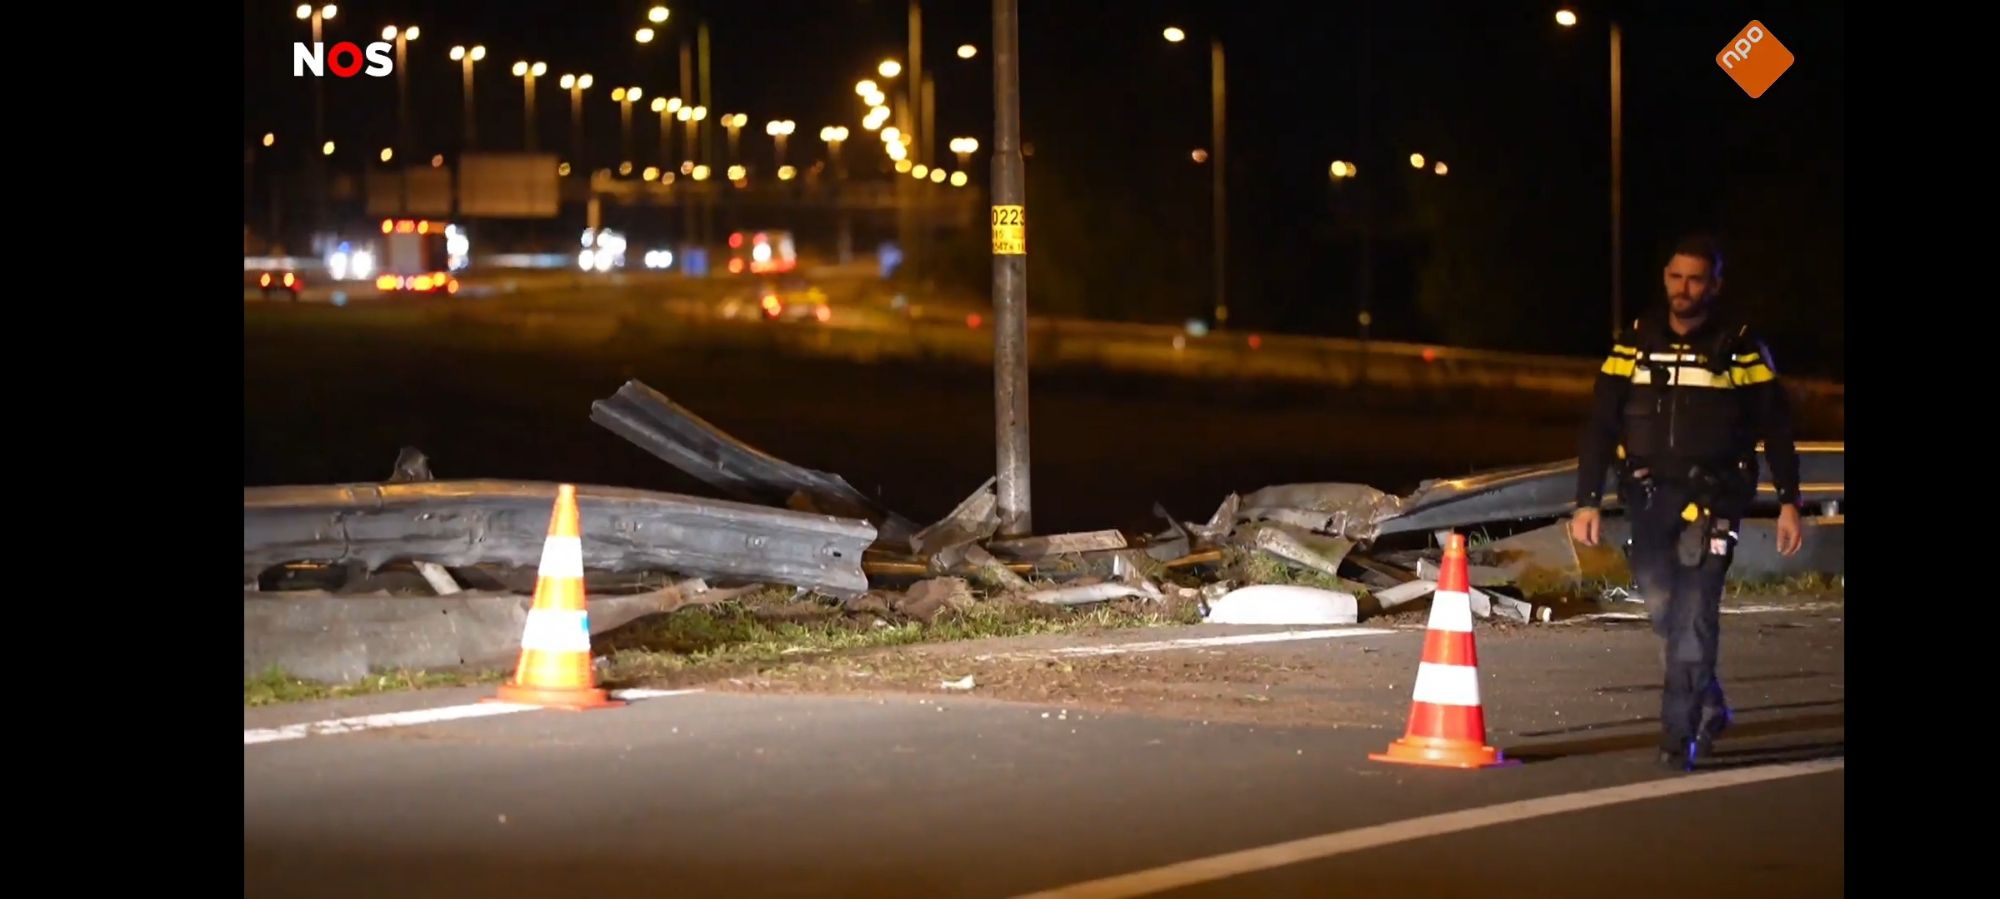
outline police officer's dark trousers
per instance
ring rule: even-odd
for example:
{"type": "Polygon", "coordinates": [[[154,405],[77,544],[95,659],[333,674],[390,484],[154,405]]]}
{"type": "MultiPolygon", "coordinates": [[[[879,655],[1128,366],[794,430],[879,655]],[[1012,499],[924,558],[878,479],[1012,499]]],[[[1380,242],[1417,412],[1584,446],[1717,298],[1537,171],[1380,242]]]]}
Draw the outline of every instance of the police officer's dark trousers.
{"type": "Polygon", "coordinates": [[[1636,585],[1647,606],[1654,632],[1663,640],[1664,686],[1661,710],[1661,749],[1682,754],[1699,734],[1714,735],[1726,721],[1727,707],[1717,674],[1721,599],[1727,571],[1733,559],[1734,541],[1727,542],[1721,555],[1707,551],[1709,531],[1686,533],[1706,522],[1689,523],[1682,514],[1697,497],[1686,482],[1656,481],[1647,486],[1629,484],[1621,491],[1639,501],[1627,505],[1631,521],[1631,562],[1636,585]],[[1699,539],[1702,547],[1698,564],[1685,565],[1681,541],[1699,539]]]}

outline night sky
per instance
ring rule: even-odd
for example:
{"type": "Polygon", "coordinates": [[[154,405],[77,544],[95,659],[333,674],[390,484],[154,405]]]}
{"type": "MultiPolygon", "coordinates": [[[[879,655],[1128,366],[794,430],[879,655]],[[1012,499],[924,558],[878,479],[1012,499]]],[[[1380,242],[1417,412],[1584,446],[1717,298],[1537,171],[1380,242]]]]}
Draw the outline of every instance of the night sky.
{"type": "MultiPolygon", "coordinates": [[[[1210,170],[1189,157],[1209,142],[1207,37],[1220,34],[1228,54],[1232,325],[1303,333],[1356,334],[1360,181],[1372,205],[1374,334],[1387,338],[1473,343],[1527,351],[1599,353],[1610,323],[1608,15],[1622,24],[1625,56],[1625,276],[1627,308],[1658,302],[1664,245],[1686,227],[1719,229],[1732,253],[1724,294],[1771,335],[1782,366],[1837,376],[1843,347],[1844,14],[1838,3],[1577,3],[1578,27],[1558,27],[1553,3],[1477,2],[1322,3],[1022,0],[1021,21],[1024,138],[1035,150],[1028,163],[1031,307],[1110,317],[1178,321],[1208,307],[1210,170]],[[1715,55],[1754,17],[1798,57],[1765,96],[1752,100],[1715,64],[1715,55]],[[1363,177],[1334,189],[1327,168],[1335,158],[1358,162],[1363,177]],[[1419,175],[1406,160],[1412,151],[1449,164],[1448,176],[1419,175]],[[1170,23],[1190,34],[1177,46],[1160,37],[1170,23]]],[[[743,146],[769,164],[768,119],[795,119],[792,160],[823,152],[818,128],[842,123],[862,137],[853,85],[886,56],[905,60],[907,3],[890,0],[680,1],[650,47],[632,41],[650,3],[519,0],[343,2],[326,40],[374,41],[387,23],[422,28],[409,60],[415,137],[422,157],[454,147],[461,118],[458,66],[445,55],[454,43],[485,43],[491,55],[476,70],[481,145],[518,150],[522,134],[521,82],[507,72],[517,58],[548,62],[538,101],[543,149],[568,148],[568,97],[555,84],[564,71],[594,74],[585,112],[593,144],[610,154],[619,133],[611,86],[637,82],[651,95],[676,92],[679,40],[709,23],[716,113],[748,112],[743,146]]],[[[977,136],[974,183],[985,183],[992,136],[991,4],[982,0],[931,0],[923,5],[925,69],[936,77],[938,149],[953,135],[977,136]],[[970,62],[952,52],[967,41],[981,50],[970,62]]],[[[278,133],[277,166],[296,165],[310,148],[311,81],[290,77],[290,41],[310,38],[288,2],[245,3],[245,143],[278,133]]],[[[395,78],[360,78],[326,84],[328,133],[355,170],[395,137],[395,78]]],[[[883,156],[870,142],[849,138],[849,165],[883,156]]],[[[634,108],[640,147],[650,146],[656,115],[634,108]]],[[[966,257],[976,263],[983,234],[971,234],[966,257]]]]}

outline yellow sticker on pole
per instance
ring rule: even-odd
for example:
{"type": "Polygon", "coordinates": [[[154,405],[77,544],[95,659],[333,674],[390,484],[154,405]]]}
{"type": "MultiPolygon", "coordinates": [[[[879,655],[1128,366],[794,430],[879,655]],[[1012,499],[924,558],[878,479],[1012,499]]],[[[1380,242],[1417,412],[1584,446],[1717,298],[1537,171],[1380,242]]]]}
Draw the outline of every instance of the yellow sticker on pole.
{"type": "Polygon", "coordinates": [[[1026,255],[1025,210],[1022,205],[997,205],[992,207],[992,251],[994,255],[1026,255]]]}

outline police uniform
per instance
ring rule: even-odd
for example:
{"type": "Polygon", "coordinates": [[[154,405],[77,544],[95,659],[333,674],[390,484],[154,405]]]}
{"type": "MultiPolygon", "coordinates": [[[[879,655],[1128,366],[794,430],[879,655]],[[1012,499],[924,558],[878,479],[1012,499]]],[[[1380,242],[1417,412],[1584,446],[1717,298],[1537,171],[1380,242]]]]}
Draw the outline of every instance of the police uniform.
{"type": "Polygon", "coordinates": [[[1631,525],[1630,563],[1655,632],[1662,638],[1665,680],[1661,711],[1661,762],[1688,768],[1728,723],[1729,713],[1717,675],[1720,600],[1741,521],[1754,501],[1758,478],[1757,443],[1761,440],[1779,502],[1799,504],[1799,472],[1788,403],[1767,347],[1746,327],[1719,322],[1714,314],[1686,336],[1674,333],[1664,310],[1636,322],[1614,344],[1596,378],[1592,414],[1581,441],[1577,505],[1599,508],[1607,473],[1615,464],[1619,498],[1631,525]]]}

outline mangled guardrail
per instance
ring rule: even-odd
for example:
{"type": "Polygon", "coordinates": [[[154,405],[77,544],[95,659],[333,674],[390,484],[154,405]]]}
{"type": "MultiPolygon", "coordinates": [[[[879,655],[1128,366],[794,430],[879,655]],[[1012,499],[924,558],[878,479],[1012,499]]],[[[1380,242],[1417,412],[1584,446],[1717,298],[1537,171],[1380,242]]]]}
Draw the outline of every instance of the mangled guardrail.
{"type": "MultiPolygon", "coordinates": [[[[1408,496],[1394,496],[1366,485],[1338,483],[1281,485],[1260,490],[1243,497],[1235,516],[1241,521],[1272,521],[1366,542],[1388,535],[1566,515],[1573,508],[1578,460],[1569,460],[1489,471],[1461,478],[1426,481],[1408,496]]],[[[1803,497],[1811,503],[1837,502],[1844,498],[1844,442],[1814,442],[1798,444],[1803,497]]],[[[1760,449],[1760,494],[1767,500],[1773,496],[1769,467],[1760,449]]],[[[1616,484],[1607,471],[1605,507],[1618,508],[1616,484]]]]}
{"type": "MultiPolygon", "coordinates": [[[[539,564],[556,490],[553,483],[487,480],[244,488],[244,578],[247,583],[269,568],[290,562],[362,563],[372,570],[397,559],[462,567],[485,564],[531,568],[539,564]]],[[[858,596],[869,587],[861,565],[864,550],[877,539],[876,529],[867,521],[642,490],[597,486],[578,486],[585,568],[619,572],[658,570],[711,579],[751,581],[811,588],[836,597],[858,596]]]]}
{"type": "Polygon", "coordinates": [[[633,379],[621,387],[612,397],[592,403],[592,420],[684,472],[744,502],[782,506],[803,502],[815,511],[867,520],[876,525],[883,539],[901,544],[918,530],[915,524],[866,497],[840,476],[797,466],[755,449],[720,430],[647,385],[633,379]]]}

